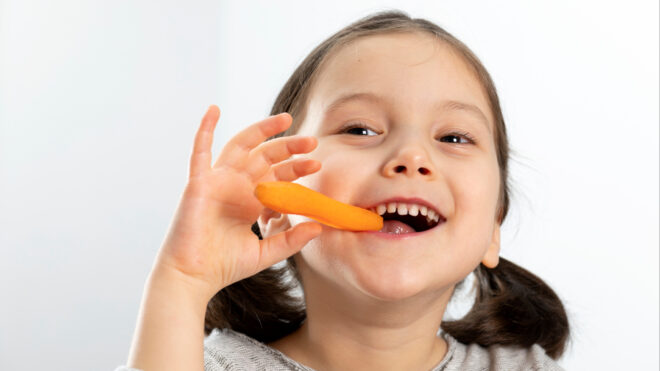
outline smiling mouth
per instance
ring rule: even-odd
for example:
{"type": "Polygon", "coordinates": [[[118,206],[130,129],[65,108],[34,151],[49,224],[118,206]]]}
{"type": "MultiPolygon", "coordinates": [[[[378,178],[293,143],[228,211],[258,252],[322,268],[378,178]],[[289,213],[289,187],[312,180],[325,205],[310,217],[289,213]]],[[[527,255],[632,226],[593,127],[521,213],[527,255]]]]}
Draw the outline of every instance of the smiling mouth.
{"type": "Polygon", "coordinates": [[[384,233],[399,234],[416,233],[425,231],[431,229],[444,222],[444,218],[439,218],[439,220],[429,219],[425,216],[418,214],[417,216],[407,215],[400,215],[397,213],[386,213],[382,215],[384,220],[383,227],[379,232],[384,233]]]}

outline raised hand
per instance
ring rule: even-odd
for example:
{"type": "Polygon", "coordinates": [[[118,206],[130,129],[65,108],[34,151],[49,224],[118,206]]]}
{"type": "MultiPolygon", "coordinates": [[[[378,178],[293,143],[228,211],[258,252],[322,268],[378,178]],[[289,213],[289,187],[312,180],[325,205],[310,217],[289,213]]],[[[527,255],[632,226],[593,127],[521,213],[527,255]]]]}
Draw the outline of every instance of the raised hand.
{"type": "Polygon", "coordinates": [[[292,124],[292,117],[287,113],[276,115],[254,124],[240,132],[228,142],[213,165],[211,151],[214,130],[220,115],[219,107],[211,105],[204,116],[196,135],[190,162],[189,180],[165,240],[156,260],[154,271],[163,270],[173,272],[199,289],[205,300],[209,300],[217,291],[237,281],[250,276],[296,253],[310,240],[321,232],[321,226],[313,222],[302,223],[286,231],[260,241],[251,231],[251,226],[264,208],[253,194],[256,184],[263,181],[292,181],[319,170],[321,165],[317,160],[290,158],[295,154],[309,153],[318,144],[314,137],[289,136],[263,142],[269,137],[287,129],[292,124]]]}

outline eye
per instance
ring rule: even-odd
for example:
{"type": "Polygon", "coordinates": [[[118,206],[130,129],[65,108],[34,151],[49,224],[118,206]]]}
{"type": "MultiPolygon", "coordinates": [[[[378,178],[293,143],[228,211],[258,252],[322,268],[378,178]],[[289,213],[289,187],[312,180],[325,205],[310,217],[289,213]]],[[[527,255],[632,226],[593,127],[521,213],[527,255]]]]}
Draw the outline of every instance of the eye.
{"type": "Polygon", "coordinates": [[[447,135],[443,136],[438,139],[439,141],[457,144],[476,144],[476,141],[472,138],[470,134],[465,132],[454,132],[447,135]],[[445,140],[447,138],[450,140],[445,140]]]}
{"type": "Polygon", "coordinates": [[[378,135],[378,133],[371,129],[367,125],[360,123],[355,123],[353,124],[349,124],[340,129],[339,133],[345,133],[353,135],[362,136],[369,136],[378,135]]]}

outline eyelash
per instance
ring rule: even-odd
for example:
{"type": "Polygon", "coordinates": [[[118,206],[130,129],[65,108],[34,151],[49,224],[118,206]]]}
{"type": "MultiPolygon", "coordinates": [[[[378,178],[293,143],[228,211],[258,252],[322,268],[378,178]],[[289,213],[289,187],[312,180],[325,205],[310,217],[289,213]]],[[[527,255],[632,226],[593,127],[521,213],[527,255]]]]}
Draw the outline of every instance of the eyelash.
{"type": "Polygon", "coordinates": [[[468,141],[468,143],[455,143],[458,144],[476,144],[476,141],[469,133],[460,131],[456,131],[452,132],[447,134],[448,135],[443,136],[443,138],[449,136],[455,136],[462,137],[468,141]]]}
{"type": "MultiPolygon", "coordinates": [[[[452,136],[462,137],[467,140],[468,143],[454,143],[457,144],[476,144],[476,141],[469,133],[461,131],[454,131],[443,136],[442,138],[452,136]]],[[[349,124],[340,129],[339,133],[345,133],[349,130],[355,128],[359,128],[376,132],[376,131],[370,128],[366,124],[358,122],[358,123],[349,124]]]]}
{"type": "Polygon", "coordinates": [[[370,130],[374,132],[376,132],[376,131],[372,129],[367,125],[363,123],[358,122],[356,123],[348,124],[340,129],[339,133],[345,133],[349,130],[356,128],[362,128],[360,129],[370,130]]]}

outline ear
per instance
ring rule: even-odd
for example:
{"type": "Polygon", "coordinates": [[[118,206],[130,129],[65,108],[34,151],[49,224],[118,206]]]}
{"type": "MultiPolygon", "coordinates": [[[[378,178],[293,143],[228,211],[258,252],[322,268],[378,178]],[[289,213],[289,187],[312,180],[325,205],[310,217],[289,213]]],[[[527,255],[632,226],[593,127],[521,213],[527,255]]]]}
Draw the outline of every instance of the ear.
{"type": "Polygon", "coordinates": [[[500,224],[496,222],[494,230],[491,243],[483,258],[482,263],[485,266],[489,268],[494,268],[498,265],[499,261],[500,243],[500,224]]]}
{"type": "Polygon", "coordinates": [[[291,226],[289,219],[287,214],[282,214],[278,212],[272,210],[268,208],[264,208],[259,217],[257,221],[262,235],[264,239],[274,235],[282,231],[288,230],[291,226]]]}

